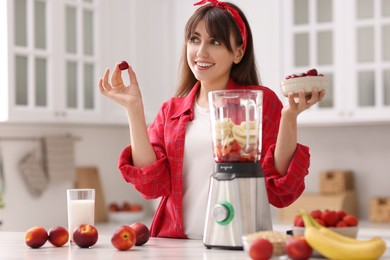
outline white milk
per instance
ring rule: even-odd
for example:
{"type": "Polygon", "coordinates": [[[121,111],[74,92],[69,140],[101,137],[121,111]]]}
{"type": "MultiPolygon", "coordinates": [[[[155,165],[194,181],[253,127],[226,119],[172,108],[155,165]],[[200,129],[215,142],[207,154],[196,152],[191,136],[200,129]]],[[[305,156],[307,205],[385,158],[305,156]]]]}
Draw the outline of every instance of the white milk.
{"type": "Polygon", "coordinates": [[[84,224],[89,224],[94,225],[94,200],[72,200],[68,201],[68,227],[69,235],[71,242],[73,239],[73,232],[79,225],[84,224]]]}

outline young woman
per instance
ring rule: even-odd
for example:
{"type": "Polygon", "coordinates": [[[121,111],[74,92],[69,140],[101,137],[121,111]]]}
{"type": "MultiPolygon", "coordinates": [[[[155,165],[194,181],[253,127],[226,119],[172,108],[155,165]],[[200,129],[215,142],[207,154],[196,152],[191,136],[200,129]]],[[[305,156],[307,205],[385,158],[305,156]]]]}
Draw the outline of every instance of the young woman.
{"type": "Polygon", "coordinates": [[[135,73],[131,67],[127,68],[130,80],[129,86],[124,86],[118,63],[109,81],[109,68],[99,80],[100,93],[126,108],[129,123],[131,144],[123,150],[119,160],[119,166],[123,179],[131,184],[148,200],[162,197],[151,226],[151,236],[202,239],[204,228],[210,175],[213,171],[213,164],[208,97],[210,91],[226,89],[257,89],[263,91],[263,128],[261,165],[266,178],[266,185],[270,204],[279,207],[285,207],[295,201],[304,190],[304,178],[308,173],[310,158],[308,147],[297,143],[297,118],[300,113],[321,100],[326,92],[313,89],[311,99],[306,99],[303,90],[299,94],[299,100],[295,101],[291,92],[288,96],[288,102],[284,107],[274,92],[260,84],[255,62],[251,29],[242,11],[234,4],[212,0],[204,0],[194,5],[201,5],[190,18],[185,27],[185,38],[181,65],[180,80],[176,95],[163,104],[152,124],[147,128],[145,121],[143,102],[135,73]]]}

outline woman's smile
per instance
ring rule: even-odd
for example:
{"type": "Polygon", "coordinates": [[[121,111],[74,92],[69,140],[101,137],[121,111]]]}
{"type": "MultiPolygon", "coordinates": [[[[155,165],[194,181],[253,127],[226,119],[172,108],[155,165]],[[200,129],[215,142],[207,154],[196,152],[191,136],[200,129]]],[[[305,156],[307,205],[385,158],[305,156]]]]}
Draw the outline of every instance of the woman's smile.
{"type": "Polygon", "coordinates": [[[198,69],[203,70],[208,69],[213,66],[215,65],[215,63],[205,62],[200,61],[196,61],[195,63],[198,68],[198,69]]]}

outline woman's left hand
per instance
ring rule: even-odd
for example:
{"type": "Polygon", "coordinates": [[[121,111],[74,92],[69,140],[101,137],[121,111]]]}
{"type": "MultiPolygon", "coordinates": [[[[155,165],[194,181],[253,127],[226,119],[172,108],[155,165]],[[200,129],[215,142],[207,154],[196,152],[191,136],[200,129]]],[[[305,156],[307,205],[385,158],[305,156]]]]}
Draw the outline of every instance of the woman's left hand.
{"type": "Polygon", "coordinates": [[[288,103],[284,106],[283,111],[283,113],[287,113],[291,115],[292,116],[296,116],[296,117],[302,112],[308,109],[312,106],[321,101],[324,97],[327,91],[323,90],[319,91],[318,90],[317,88],[313,88],[311,96],[306,96],[304,90],[300,90],[298,97],[294,97],[293,93],[289,93],[288,96],[288,103]]]}

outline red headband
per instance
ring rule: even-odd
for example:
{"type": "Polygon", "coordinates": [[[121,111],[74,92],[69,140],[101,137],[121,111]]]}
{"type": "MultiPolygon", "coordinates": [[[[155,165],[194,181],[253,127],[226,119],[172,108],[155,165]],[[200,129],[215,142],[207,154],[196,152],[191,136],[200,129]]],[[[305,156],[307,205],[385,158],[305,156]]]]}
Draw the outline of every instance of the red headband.
{"type": "Polygon", "coordinates": [[[204,3],[210,2],[211,4],[209,5],[214,6],[227,11],[228,12],[229,12],[235,21],[239,29],[241,36],[242,39],[244,52],[245,52],[247,44],[247,32],[245,24],[241,17],[239,13],[236,9],[229,5],[224,2],[221,2],[217,0],[202,0],[194,4],[194,6],[201,5],[206,4],[204,3]]]}

